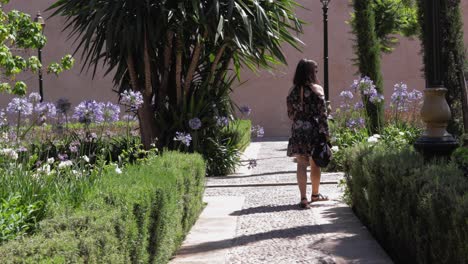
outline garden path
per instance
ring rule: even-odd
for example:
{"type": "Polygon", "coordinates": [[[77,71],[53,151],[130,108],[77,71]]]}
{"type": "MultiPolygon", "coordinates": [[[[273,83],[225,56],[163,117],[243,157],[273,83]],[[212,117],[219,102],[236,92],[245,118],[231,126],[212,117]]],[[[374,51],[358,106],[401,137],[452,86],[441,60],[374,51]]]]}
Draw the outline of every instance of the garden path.
{"type": "Polygon", "coordinates": [[[328,195],[331,201],[314,203],[311,210],[300,210],[298,206],[299,199],[297,187],[295,183],[295,163],[285,155],[287,144],[285,140],[265,139],[260,142],[253,142],[246,152],[246,159],[257,158],[257,167],[249,170],[244,166],[238,173],[227,177],[208,178],[205,199],[208,203],[207,207],[185,241],[183,246],[172,263],[176,264],[191,263],[323,263],[392,263],[386,254],[354,215],[349,207],[341,201],[342,189],[337,182],[344,176],[339,173],[325,173],[322,177],[321,193],[328,195]]]}

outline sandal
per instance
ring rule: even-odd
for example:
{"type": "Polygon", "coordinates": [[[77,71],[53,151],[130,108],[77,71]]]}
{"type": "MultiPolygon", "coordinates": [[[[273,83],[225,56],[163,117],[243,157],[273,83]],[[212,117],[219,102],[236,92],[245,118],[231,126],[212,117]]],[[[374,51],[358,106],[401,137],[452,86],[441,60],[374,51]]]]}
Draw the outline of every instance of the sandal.
{"type": "Polygon", "coordinates": [[[299,204],[300,208],[305,209],[310,209],[311,207],[310,208],[309,203],[307,199],[308,198],[302,198],[300,203],[299,204]]]}
{"type": "Polygon", "coordinates": [[[317,194],[314,195],[314,193],[311,197],[311,203],[313,202],[324,201],[328,201],[329,199],[328,197],[323,195],[319,193],[317,194]]]}

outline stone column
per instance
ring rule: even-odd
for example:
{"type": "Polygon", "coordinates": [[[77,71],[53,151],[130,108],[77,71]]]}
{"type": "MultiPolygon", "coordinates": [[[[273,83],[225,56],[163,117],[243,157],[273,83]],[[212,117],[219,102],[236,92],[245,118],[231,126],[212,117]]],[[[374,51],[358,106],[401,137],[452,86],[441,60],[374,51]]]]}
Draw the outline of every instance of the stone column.
{"type": "Polygon", "coordinates": [[[415,148],[419,151],[423,153],[426,158],[439,157],[448,157],[459,145],[457,141],[446,131],[447,125],[451,117],[451,113],[445,97],[447,90],[444,86],[443,79],[442,50],[442,46],[440,16],[440,1],[446,0],[426,0],[423,7],[424,17],[425,18],[423,32],[426,86],[424,98],[424,103],[421,112],[422,119],[426,124],[426,130],[423,135],[415,144],[415,148]]]}

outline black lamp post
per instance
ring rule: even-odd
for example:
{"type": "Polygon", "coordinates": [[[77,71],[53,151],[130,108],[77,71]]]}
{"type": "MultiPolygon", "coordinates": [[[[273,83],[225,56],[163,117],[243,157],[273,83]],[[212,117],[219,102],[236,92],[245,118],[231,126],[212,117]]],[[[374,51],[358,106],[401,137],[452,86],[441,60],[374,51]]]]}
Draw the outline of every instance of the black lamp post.
{"type": "Polygon", "coordinates": [[[447,157],[458,147],[458,142],[446,131],[447,125],[451,117],[451,112],[445,97],[447,90],[444,86],[444,70],[447,66],[443,62],[442,52],[443,44],[442,39],[441,18],[441,2],[446,0],[425,0],[423,6],[424,18],[425,18],[423,30],[424,51],[426,87],[425,91],[424,103],[421,112],[421,116],[426,125],[426,129],[424,135],[415,142],[415,148],[424,154],[425,158],[430,158],[438,156],[447,157]]]}
{"type": "MultiPolygon", "coordinates": [[[[41,67],[38,72],[39,78],[39,93],[41,97],[41,102],[42,102],[44,98],[43,89],[43,82],[42,67],[41,67]]],[[[46,25],[44,18],[42,17],[40,12],[38,12],[36,17],[34,21],[37,23],[39,23],[43,32],[46,25]]],[[[42,47],[39,47],[38,50],[38,58],[41,64],[42,64],[42,47]]]]}
{"type": "Polygon", "coordinates": [[[329,101],[329,77],[328,48],[328,6],[331,0],[319,0],[322,4],[323,14],[324,36],[324,89],[325,97],[326,101],[329,101]]]}

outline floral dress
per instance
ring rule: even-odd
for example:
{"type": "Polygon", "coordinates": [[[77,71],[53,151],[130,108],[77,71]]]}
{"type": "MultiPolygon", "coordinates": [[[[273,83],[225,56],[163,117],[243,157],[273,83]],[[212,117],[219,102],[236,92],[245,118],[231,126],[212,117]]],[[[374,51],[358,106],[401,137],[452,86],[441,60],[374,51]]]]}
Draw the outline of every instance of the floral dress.
{"type": "Polygon", "coordinates": [[[317,95],[309,86],[301,87],[295,86],[287,98],[287,108],[289,118],[293,121],[291,135],[288,146],[287,153],[288,156],[311,156],[311,153],[315,146],[325,141],[329,135],[328,118],[325,100],[323,96],[317,95]]]}

